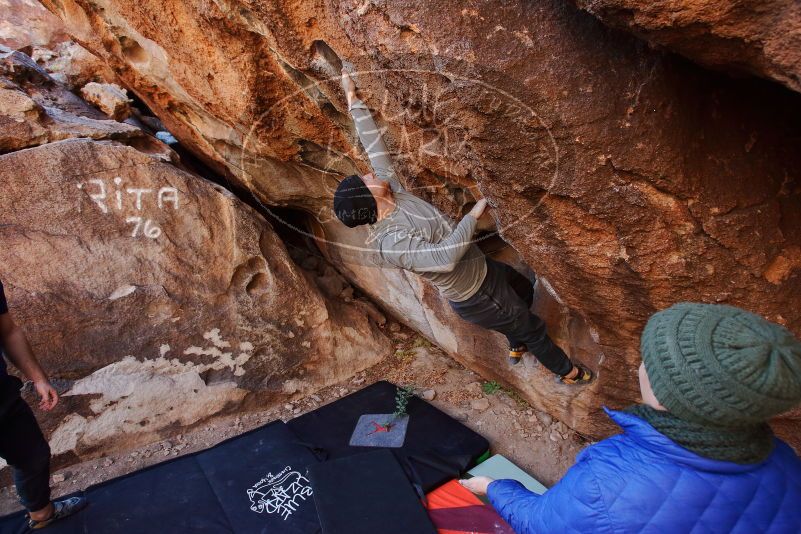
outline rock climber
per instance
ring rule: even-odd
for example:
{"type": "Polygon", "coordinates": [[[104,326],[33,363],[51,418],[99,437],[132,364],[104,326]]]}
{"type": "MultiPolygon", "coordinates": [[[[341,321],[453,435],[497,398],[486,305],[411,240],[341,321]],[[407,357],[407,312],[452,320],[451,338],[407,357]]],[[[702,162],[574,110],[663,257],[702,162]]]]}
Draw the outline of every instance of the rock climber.
{"type": "Polygon", "coordinates": [[[741,309],[722,305],[681,303],[653,315],[642,332],[639,377],[643,403],[622,411],[605,410],[624,432],[584,449],[562,479],[542,496],[529,492],[519,482],[478,477],[461,482],[476,494],[487,494],[492,505],[517,533],[586,532],[640,532],[801,533],[801,460],[789,446],[773,436],[767,420],[801,403],[801,344],[787,329],[741,309]]]}
{"type": "Polygon", "coordinates": [[[509,357],[513,364],[520,362],[524,353],[529,352],[566,384],[585,384],[593,380],[593,372],[574,362],[547,335],[545,322],[529,310],[534,295],[531,282],[510,266],[487,258],[472,240],[479,219],[486,209],[487,201],[480,198],[466,216],[456,225],[431,204],[404,190],[396,175],[387,148],[368,108],[357,96],[355,84],[347,71],[342,69],[342,85],[357,132],[369,158],[373,171],[362,176],[352,175],[340,181],[334,197],[334,210],[338,219],[350,228],[365,225],[370,227],[369,242],[375,246],[382,263],[416,273],[433,283],[458,315],[469,322],[503,333],[509,342],[509,357]]]}
{"type": "MultiPolygon", "coordinates": [[[[20,391],[22,383],[18,378],[8,374],[5,359],[0,355],[0,458],[4,459],[12,469],[13,477],[20,502],[28,511],[28,526],[32,529],[41,529],[86,507],[86,500],[80,496],[51,501],[49,480],[50,474],[50,449],[28,404],[21,398],[20,391]]],[[[22,329],[16,325],[10,314],[2,282],[0,280],[0,348],[9,361],[31,381],[40,399],[39,408],[45,411],[51,411],[59,401],[58,395],[35,356],[22,329]]]]}

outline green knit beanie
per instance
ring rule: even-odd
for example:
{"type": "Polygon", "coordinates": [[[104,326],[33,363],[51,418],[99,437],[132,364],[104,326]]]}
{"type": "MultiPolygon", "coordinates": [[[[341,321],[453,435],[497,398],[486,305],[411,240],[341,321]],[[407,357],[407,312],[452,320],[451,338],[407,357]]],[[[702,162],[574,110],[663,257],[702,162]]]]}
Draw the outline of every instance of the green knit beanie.
{"type": "Polygon", "coordinates": [[[801,402],[801,343],[785,328],[747,311],[731,306],[681,302],[655,314],[649,320],[641,337],[641,354],[654,394],[661,404],[677,417],[697,423],[721,426],[740,426],[763,422],[801,402]]]}

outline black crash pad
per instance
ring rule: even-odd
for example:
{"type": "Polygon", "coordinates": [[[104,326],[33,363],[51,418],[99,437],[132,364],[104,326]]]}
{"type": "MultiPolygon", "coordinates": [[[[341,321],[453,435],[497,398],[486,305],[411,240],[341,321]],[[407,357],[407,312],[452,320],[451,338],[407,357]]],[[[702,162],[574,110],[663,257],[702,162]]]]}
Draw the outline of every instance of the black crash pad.
{"type": "MultiPolygon", "coordinates": [[[[420,485],[425,493],[432,490],[443,483],[458,476],[474,465],[478,459],[488,451],[489,443],[485,438],[431,405],[416,397],[409,399],[407,410],[410,417],[403,447],[391,449],[412,480],[420,485]]],[[[318,447],[332,459],[373,450],[373,447],[349,446],[353,431],[361,415],[369,413],[386,413],[395,410],[396,386],[386,381],[381,381],[290,421],[288,425],[302,441],[318,447]]]]}
{"type": "MultiPolygon", "coordinates": [[[[301,445],[285,423],[277,421],[197,453],[158,464],[137,472],[90,487],[83,492],[90,504],[83,512],[48,527],[45,532],[52,534],[79,534],[134,533],[138,534],[223,533],[317,534],[320,530],[309,482],[305,476],[307,467],[319,461],[305,446],[301,445]]],[[[0,518],[0,534],[18,534],[26,531],[24,512],[0,518]]]]}
{"type": "Polygon", "coordinates": [[[348,456],[313,465],[308,468],[309,478],[314,489],[314,498],[323,534],[437,534],[418,496],[394,455],[388,449],[376,449],[369,452],[348,456]]]}
{"type": "MultiPolygon", "coordinates": [[[[89,498],[89,507],[75,516],[51,525],[45,532],[52,534],[103,534],[111,532],[144,534],[223,533],[317,534],[320,526],[306,475],[306,468],[325,458],[335,459],[375,450],[369,447],[350,447],[348,443],[360,415],[367,413],[385,413],[394,411],[396,387],[388,382],[379,382],[287,423],[277,421],[226,441],[212,448],[166,462],[90,487],[79,493],[89,498]],[[309,445],[320,449],[316,455],[310,452],[309,445]]],[[[391,450],[412,481],[427,492],[471,467],[490,446],[484,438],[415,396],[408,403],[409,423],[403,447],[391,450]]],[[[26,531],[24,512],[0,517],[0,534],[18,534],[26,531]]]]}

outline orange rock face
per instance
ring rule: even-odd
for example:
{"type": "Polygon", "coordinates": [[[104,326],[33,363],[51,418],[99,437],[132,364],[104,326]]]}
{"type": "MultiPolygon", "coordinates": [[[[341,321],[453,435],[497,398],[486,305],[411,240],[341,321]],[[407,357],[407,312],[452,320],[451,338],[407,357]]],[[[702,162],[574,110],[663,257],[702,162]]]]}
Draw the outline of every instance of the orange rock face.
{"type": "Polygon", "coordinates": [[[226,190],[173,165],[173,151],[131,125],[96,118],[98,113],[38,69],[18,51],[0,62],[0,124],[27,124],[29,129],[20,128],[0,156],[0,212],[0,272],[15,320],[24,328],[37,355],[64,397],[54,412],[40,416],[59,462],[159,439],[215,415],[286,400],[347,378],[392,353],[392,346],[363,307],[324,297],[314,282],[295,265],[270,224],[226,190]]]}
{"type": "Polygon", "coordinates": [[[53,47],[69,39],[61,21],[47,10],[36,0],[4,0],[0,6],[0,45],[15,49],[38,46],[53,47]]]}
{"type": "Polygon", "coordinates": [[[724,302],[748,308],[801,333],[801,278],[797,250],[801,243],[801,139],[798,134],[801,105],[798,95],[776,85],[753,80],[733,80],[651,49],[635,39],[608,29],[585,13],[562,1],[464,4],[445,0],[374,3],[351,0],[315,2],[95,0],[44,1],[77,40],[104,60],[183,143],[266,205],[288,206],[307,212],[323,249],[365,291],[469,366],[515,387],[537,407],[548,410],[587,435],[607,433],[600,405],[619,406],[636,400],[639,334],[650,313],[681,300],[724,302]],[[406,185],[454,216],[480,193],[489,197],[501,235],[541,278],[539,308],[549,310],[551,332],[574,356],[599,371],[600,380],[591,387],[577,390],[555,385],[552,376],[531,362],[508,369],[502,339],[458,320],[435,291],[412,275],[370,267],[363,250],[365,235],[336,223],[330,209],[332,192],[340,176],[367,169],[335,76],[342,62],[353,69],[364,100],[374,109],[406,185]]]}
{"type": "Polygon", "coordinates": [[[630,31],[654,44],[664,46],[706,66],[741,74],[748,73],[775,80],[796,91],[801,91],[801,7],[796,0],[681,0],[669,2],[650,2],[646,0],[574,0],[577,5],[610,25],[630,31]]]}
{"type": "Polygon", "coordinates": [[[101,82],[113,82],[115,77],[106,64],[69,38],[61,21],[41,5],[38,0],[3,0],[0,4],[0,46],[15,50],[20,50],[29,55],[52,76],[72,89],[77,90],[90,81],[101,82]]]}

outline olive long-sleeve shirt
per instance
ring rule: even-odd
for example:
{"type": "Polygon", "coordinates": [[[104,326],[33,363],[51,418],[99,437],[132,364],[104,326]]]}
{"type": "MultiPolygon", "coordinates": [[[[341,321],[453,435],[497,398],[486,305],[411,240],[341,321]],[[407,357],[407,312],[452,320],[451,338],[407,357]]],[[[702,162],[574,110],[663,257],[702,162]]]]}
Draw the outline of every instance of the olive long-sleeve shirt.
{"type": "Polygon", "coordinates": [[[486,277],[487,268],[485,254],[471,241],[478,221],[468,213],[456,225],[431,204],[404,190],[395,172],[390,155],[383,141],[381,133],[366,105],[358,99],[351,103],[350,110],[360,140],[365,149],[376,177],[390,183],[396,206],[392,213],[371,226],[369,241],[375,244],[379,256],[383,262],[415,273],[431,281],[447,299],[458,302],[466,300],[476,293],[486,277]]]}

